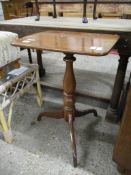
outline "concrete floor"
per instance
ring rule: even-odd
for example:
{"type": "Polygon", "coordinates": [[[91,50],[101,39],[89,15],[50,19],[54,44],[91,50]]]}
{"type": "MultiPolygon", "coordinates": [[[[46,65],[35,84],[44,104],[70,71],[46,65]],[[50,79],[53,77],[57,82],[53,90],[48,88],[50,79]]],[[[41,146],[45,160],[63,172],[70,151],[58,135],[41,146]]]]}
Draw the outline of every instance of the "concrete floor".
{"type": "MultiPolygon", "coordinates": [[[[2,140],[2,135],[0,141],[0,145],[1,149],[0,154],[1,161],[0,162],[0,175],[19,175],[17,174],[27,175],[68,175],[117,175],[116,167],[112,160],[112,153],[118,127],[117,125],[111,124],[104,122],[105,110],[98,108],[96,108],[98,112],[99,116],[100,117],[96,118],[91,114],[75,120],[75,125],[77,142],[78,164],[78,168],[73,168],[72,163],[72,151],[70,141],[69,130],[68,125],[62,118],[61,120],[45,118],[40,122],[36,122],[36,118],[41,111],[56,110],[62,106],[61,100],[60,101],[46,97],[42,108],[38,107],[33,95],[27,94],[19,99],[14,109],[12,123],[14,141],[11,145],[7,144],[2,140]]],[[[92,107],[90,106],[77,103],[77,107],[80,109],[86,109],[92,107]]]]}
{"type": "MultiPolygon", "coordinates": [[[[45,118],[40,122],[36,122],[36,118],[41,111],[45,110],[56,110],[61,107],[63,102],[62,98],[62,94],[60,95],[47,90],[42,93],[45,95],[43,107],[39,108],[34,97],[31,93],[26,94],[18,100],[13,112],[12,125],[13,134],[14,140],[12,144],[8,144],[3,141],[2,135],[0,135],[0,175],[20,175],[18,174],[27,175],[118,175],[115,164],[112,160],[112,153],[119,125],[107,123],[105,120],[106,109],[98,107],[95,107],[100,117],[96,118],[91,114],[75,120],[75,125],[77,142],[78,162],[78,167],[73,169],[72,162],[72,153],[69,134],[68,125],[63,119],[60,120],[45,118]]],[[[92,59],[92,58],[87,59],[86,56],[82,56],[80,61],[76,61],[75,66],[76,71],[83,69],[90,71],[93,69],[96,72],[107,74],[114,77],[118,58],[117,56],[113,57],[111,56],[100,59],[100,64],[97,58],[92,59]]],[[[60,55],[50,53],[43,53],[44,59],[43,59],[47,72],[52,72],[58,65],[63,70],[64,65],[61,58],[57,59],[60,55]]],[[[94,106],[100,106],[84,102],[82,103],[77,103],[76,106],[81,109],[85,109],[94,106]]],[[[25,61],[26,55],[25,50],[22,54],[23,61],[25,61]]],[[[92,89],[92,92],[96,91],[91,86],[88,90],[92,89]]],[[[97,84],[98,89],[101,89],[100,84],[97,84]]],[[[110,83],[104,76],[104,78],[109,85],[110,83]]],[[[106,88],[102,89],[106,95],[106,88]]]]}

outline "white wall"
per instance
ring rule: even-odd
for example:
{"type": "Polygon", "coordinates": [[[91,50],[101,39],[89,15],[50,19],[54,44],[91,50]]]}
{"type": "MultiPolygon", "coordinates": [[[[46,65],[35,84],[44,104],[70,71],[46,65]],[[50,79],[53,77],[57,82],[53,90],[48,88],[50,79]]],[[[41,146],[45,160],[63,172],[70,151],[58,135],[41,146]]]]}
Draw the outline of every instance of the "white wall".
{"type": "Polygon", "coordinates": [[[0,20],[4,20],[2,7],[1,2],[0,3],[0,20]]]}

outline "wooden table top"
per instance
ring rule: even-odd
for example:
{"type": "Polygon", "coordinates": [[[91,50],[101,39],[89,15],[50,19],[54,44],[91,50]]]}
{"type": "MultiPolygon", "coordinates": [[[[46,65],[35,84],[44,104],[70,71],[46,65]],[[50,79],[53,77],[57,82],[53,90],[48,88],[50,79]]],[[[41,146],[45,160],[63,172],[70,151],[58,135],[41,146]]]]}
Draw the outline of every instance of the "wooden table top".
{"type": "Polygon", "coordinates": [[[69,53],[86,54],[95,56],[106,55],[112,48],[119,38],[119,36],[118,35],[106,34],[87,33],[83,32],[57,31],[46,31],[44,32],[37,33],[35,34],[29,35],[25,37],[18,39],[12,43],[12,45],[17,46],[24,48],[29,48],[33,49],[42,50],[56,51],[60,52],[69,53]]]}

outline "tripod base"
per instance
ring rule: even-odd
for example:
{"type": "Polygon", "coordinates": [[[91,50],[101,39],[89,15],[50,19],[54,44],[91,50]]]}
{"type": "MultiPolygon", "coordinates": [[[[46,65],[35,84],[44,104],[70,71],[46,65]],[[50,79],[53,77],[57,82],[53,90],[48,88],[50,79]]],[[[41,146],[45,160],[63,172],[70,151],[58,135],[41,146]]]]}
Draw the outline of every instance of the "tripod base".
{"type": "Polygon", "coordinates": [[[75,131],[73,123],[76,117],[80,117],[87,114],[92,113],[97,117],[97,111],[94,109],[90,109],[82,111],[80,111],[76,110],[75,105],[75,94],[76,82],[74,74],[73,65],[73,60],[74,62],[76,58],[70,53],[66,53],[66,57],[65,55],[64,60],[66,63],[66,67],[64,77],[64,81],[63,85],[64,89],[64,106],[63,110],[56,112],[46,112],[40,113],[37,119],[39,122],[44,116],[47,117],[59,119],[64,118],[67,123],[68,121],[69,126],[71,141],[73,153],[73,164],[75,168],[77,165],[77,157],[76,144],[75,135],[75,131]]]}

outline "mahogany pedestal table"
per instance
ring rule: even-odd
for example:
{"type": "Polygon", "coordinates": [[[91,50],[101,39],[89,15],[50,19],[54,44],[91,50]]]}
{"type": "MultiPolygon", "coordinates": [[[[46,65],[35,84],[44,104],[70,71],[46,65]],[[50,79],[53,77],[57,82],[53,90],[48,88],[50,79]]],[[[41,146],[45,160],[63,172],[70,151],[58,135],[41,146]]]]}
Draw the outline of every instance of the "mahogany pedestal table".
{"type": "Polygon", "coordinates": [[[76,59],[74,55],[75,54],[80,54],[96,56],[102,56],[108,54],[108,53],[112,48],[119,38],[119,36],[117,35],[105,34],[100,34],[79,32],[63,31],[65,32],[59,31],[45,31],[43,32],[34,34],[18,39],[11,44],[18,47],[27,48],[41,50],[55,51],[62,52],[65,54],[64,60],[66,63],[63,86],[64,96],[64,106],[62,110],[57,112],[44,112],[39,114],[38,118],[39,122],[41,120],[43,116],[48,117],[60,119],[60,118],[64,118],[69,124],[73,154],[73,163],[75,168],[77,165],[77,155],[75,137],[74,128],[73,123],[75,119],[75,117],[79,117],[86,114],[93,113],[97,117],[97,113],[95,109],[90,109],[82,111],[78,111],[75,106],[75,94],[76,82],[73,67],[73,63],[76,59]]]}

